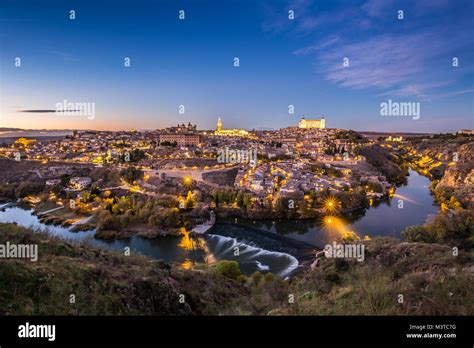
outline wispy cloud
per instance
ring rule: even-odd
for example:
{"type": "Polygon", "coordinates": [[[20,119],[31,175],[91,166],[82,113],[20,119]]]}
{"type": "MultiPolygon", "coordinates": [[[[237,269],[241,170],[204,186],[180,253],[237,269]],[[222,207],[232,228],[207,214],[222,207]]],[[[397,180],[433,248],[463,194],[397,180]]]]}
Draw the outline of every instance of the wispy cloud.
{"type": "Polygon", "coordinates": [[[301,38],[313,33],[320,28],[325,28],[342,22],[349,17],[357,15],[357,10],[351,7],[347,7],[340,9],[336,12],[332,11],[321,11],[318,6],[318,3],[312,0],[291,0],[284,7],[276,6],[272,3],[264,3],[264,12],[266,16],[262,24],[262,28],[264,32],[280,33],[289,31],[290,36],[301,38]],[[294,11],[295,20],[289,20],[287,12],[291,10],[294,11]]]}
{"type": "Polygon", "coordinates": [[[395,89],[389,90],[385,92],[377,94],[378,97],[385,96],[415,96],[421,100],[426,101],[432,101],[433,98],[428,94],[428,92],[441,87],[445,87],[453,81],[445,80],[436,83],[412,84],[404,85],[399,87],[395,89]]]}
{"type": "Polygon", "coordinates": [[[293,54],[298,55],[307,55],[327,48],[331,46],[336,44],[340,39],[339,37],[332,37],[320,43],[298,49],[293,52],[293,54]]]}
{"type": "Polygon", "coordinates": [[[409,83],[416,76],[422,73],[428,66],[432,57],[443,52],[442,47],[426,47],[428,42],[434,39],[434,33],[423,33],[414,35],[398,37],[387,35],[369,39],[356,43],[345,44],[331,49],[319,55],[320,62],[319,67],[327,80],[345,87],[360,89],[375,87],[382,88],[388,88],[409,83]],[[342,63],[345,56],[349,59],[349,67],[344,67],[342,63]]]}
{"type": "Polygon", "coordinates": [[[84,110],[68,110],[70,109],[65,110],[41,109],[26,109],[24,110],[19,110],[16,112],[25,113],[47,113],[66,112],[80,112],[84,110]]]}
{"type": "Polygon", "coordinates": [[[464,77],[474,73],[473,55],[474,39],[472,32],[472,2],[460,1],[455,4],[442,0],[412,2],[388,0],[368,0],[349,7],[346,2],[339,11],[334,8],[322,10],[315,10],[315,2],[308,0],[290,1],[287,8],[295,8],[295,23],[281,20],[277,26],[279,32],[285,32],[297,42],[303,36],[314,36],[313,43],[299,48],[293,51],[293,55],[314,57],[316,72],[326,80],[343,88],[356,89],[373,89],[376,95],[411,96],[426,100],[440,93],[440,89],[448,88],[464,77]],[[452,56],[463,55],[462,66],[455,71],[451,64],[452,56]],[[406,19],[402,21],[396,19],[397,9],[404,9],[406,19]],[[349,60],[349,67],[343,66],[343,60],[346,56],[349,60]],[[429,16],[420,11],[424,6],[429,16]]]}
{"type": "Polygon", "coordinates": [[[383,15],[388,9],[392,7],[395,1],[393,0],[368,0],[362,7],[363,10],[371,17],[378,17],[383,15]]]}
{"type": "Polygon", "coordinates": [[[453,97],[461,95],[474,93],[474,88],[469,88],[467,89],[454,91],[437,95],[432,98],[435,99],[441,99],[449,97],[453,97]]]}
{"type": "Polygon", "coordinates": [[[24,110],[19,110],[16,112],[25,113],[55,113],[56,111],[57,110],[47,109],[28,109],[24,110]]]}

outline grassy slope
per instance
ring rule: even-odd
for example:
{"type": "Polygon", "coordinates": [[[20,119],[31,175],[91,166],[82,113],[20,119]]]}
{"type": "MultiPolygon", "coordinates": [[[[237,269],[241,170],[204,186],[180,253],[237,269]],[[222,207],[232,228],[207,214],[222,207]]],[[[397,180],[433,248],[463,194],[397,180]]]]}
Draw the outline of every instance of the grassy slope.
{"type": "Polygon", "coordinates": [[[140,256],[124,256],[118,253],[96,249],[83,245],[72,245],[42,233],[35,233],[23,228],[7,224],[0,224],[0,244],[7,242],[23,244],[39,243],[39,259],[37,263],[26,260],[0,259],[0,315],[15,314],[79,314],[84,315],[135,314],[185,315],[218,313],[218,310],[224,310],[231,299],[242,297],[246,292],[242,285],[236,282],[215,274],[171,269],[168,265],[140,256]],[[76,294],[76,304],[69,304],[69,294],[76,294]],[[179,303],[179,294],[185,294],[186,304],[179,303]]]}
{"type": "Polygon", "coordinates": [[[315,270],[308,272],[301,278],[292,282],[289,291],[295,293],[298,300],[295,304],[278,309],[279,314],[368,315],[465,315],[474,313],[474,262],[473,253],[460,252],[458,256],[454,256],[450,247],[434,244],[400,242],[387,238],[377,238],[366,243],[365,261],[360,263],[356,261],[347,262],[324,259],[315,270]],[[403,294],[403,304],[398,303],[398,294],[403,294]]]}
{"type": "Polygon", "coordinates": [[[140,256],[124,256],[118,253],[95,249],[82,245],[72,245],[58,239],[9,224],[0,224],[0,243],[39,243],[40,260],[36,263],[25,260],[0,260],[0,315],[13,314],[152,314],[175,315],[214,314],[295,314],[300,315],[349,314],[474,314],[474,264],[473,253],[460,252],[459,256],[453,257],[450,247],[434,244],[412,243],[402,243],[386,238],[379,238],[366,242],[366,261],[359,263],[322,259],[317,268],[289,281],[281,280],[270,274],[264,276],[260,274],[234,281],[217,274],[204,265],[201,270],[183,270],[140,256]],[[73,292],[76,296],[76,304],[69,304],[69,296],[73,292]],[[187,304],[179,304],[179,294],[185,294],[187,304]],[[288,294],[294,294],[296,301],[292,304],[288,303],[288,294]],[[398,294],[404,294],[404,305],[397,302],[398,294]]]}

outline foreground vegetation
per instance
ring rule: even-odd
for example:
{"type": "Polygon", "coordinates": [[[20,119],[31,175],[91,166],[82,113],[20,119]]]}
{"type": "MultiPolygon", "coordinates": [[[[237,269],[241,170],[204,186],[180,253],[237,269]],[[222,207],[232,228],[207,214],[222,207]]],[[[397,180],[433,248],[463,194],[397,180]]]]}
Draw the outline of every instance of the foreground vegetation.
{"type": "Polygon", "coordinates": [[[39,261],[1,259],[0,264],[0,315],[64,314],[69,315],[130,315],[134,314],[153,315],[208,315],[215,314],[260,315],[287,314],[291,315],[356,314],[419,314],[464,315],[474,313],[474,265],[473,252],[461,251],[454,257],[451,247],[434,244],[400,242],[383,237],[366,242],[365,262],[321,258],[318,266],[290,280],[283,280],[271,274],[255,273],[249,277],[242,275],[235,261],[221,261],[212,266],[199,265],[193,270],[186,270],[138,255],[126,256],[120,253],[96,249],[86,245],[74,245],[46,234],[36,232],[10,224],[0,224],[0,243],[39,244],[39,261]],[[75,303],[71,303],[71,294],[75,294],[75,303]],[[399,302],[399,294],[403,295],[403,303],[399,302]]]}

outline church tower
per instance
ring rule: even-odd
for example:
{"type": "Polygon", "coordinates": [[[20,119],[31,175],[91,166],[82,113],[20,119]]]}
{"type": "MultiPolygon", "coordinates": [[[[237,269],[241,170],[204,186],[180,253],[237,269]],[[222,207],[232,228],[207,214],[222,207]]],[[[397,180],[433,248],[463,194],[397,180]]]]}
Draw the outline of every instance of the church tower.
{"type": "Polygon", "coordinates": [[[218,131],[216,132],[220,132],[222,129],[222,122],[221,117],[218,117],[217,126],[216,130],[218,131]]]}
{"type": "Polygon", "coordinates": [[[323,116],[320,121],[320,127],[321,129],[325,129],[326,128],[325,119],[323,116]]]}
{"type": "Polygon", "coordinates": [[[301,117],[300,121],[299,122],[299,128],[306,128],[306,121],[304,117],[305,116],[301,117]]]}

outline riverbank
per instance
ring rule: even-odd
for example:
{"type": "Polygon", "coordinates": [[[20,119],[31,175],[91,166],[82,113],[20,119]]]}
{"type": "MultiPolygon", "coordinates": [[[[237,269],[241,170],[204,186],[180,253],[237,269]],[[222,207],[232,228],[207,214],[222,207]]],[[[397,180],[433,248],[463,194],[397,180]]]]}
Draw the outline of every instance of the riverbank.
{"type": "Polygon", "coordinates": [[[234,221],[243,226],[267,231],[280,236],[301,241],[314,246],[319,249],[348,234],[356,234],[360,239],[386,236],[401,239],[401,233],[410,226],[423,224],[429,218],[438,214],[438,206],[434,202],[429,190],[430,180],[414,171],[410,171],[405,185],[400,186],[394,194],[388,199],[375,203],[366,210],[343,214],[332,214],[313,219],[302,220],[268,219],[261,220],[253,219],[237,219],[227,220],[234,221]]]}
{"type": "Polygon", "coordinates": [[[247,290],[239,283],[211,271],[186,271],[171,265],[148,258],[136,253],[126,256],[122,253],[93,248],[84,244],[72,244],[46,233],[34,232],[22,227],[0,223],[0,244],[7,242],[37,244],[39,257],[37,262],[14,259],[1,260],[0,266],[0,315],[187,315],[197,315],[218,314],[217,306],[224,311],[226,307],[222,304],[229,303],[229,299],[247,296],[247,290]],[[73,307],[69,302],[70,294],[74,294],[76,301],[73,307]],[[183,305],[179,300],[181,294],[185,294],[186,301],[183,305]]]}
{"type": "Polygon", "coordinates": [[[92,214],[77,214],[76,212],[66,208],[63,204],[60,204],[50,201],[45,202],[29,203],[22,203],[27,207],[32,207],[35,215],[37,216],[40,222],[49,225],[67,227],[73,227],[69,230],[76,232],[91,230],[95,228],[96,222],[92,214]]]}
{"type": "MultiPolygon", "coordinates": [[[[66,238],[81,239],[85,236],[92,239],[98,245],[115,249],[122,249],[128,246],[151,256],[180,263],[185,267],[192,267],[193,263],[205,262],[207,255],[213,255],[220,259],[238,260],[243,270],[249,275],[256,270],[267,271],[271,270],[288,277],[288,269],[293,270],[295,261],[279,253],[296,257],[298,264],[297,272],[291,272],[291,276],[307,268],[313,259],[315,250],[321,250],[325,245],[337,240],[349,232],[357,233],[362,239],[366,235],[373,237],[383,235],[399,237],[401,232],[408,226],[423,223],[428,215],[436,212],[428,189],[429,183],[427,179],[413,172],[406,185],[399,188],[398,194],[405,199],[404,209],[399,209],[397,204],[393,204],[389,201],[370,207],[367,211],[353,215],[353,220],[345,221],[342,217],[331,216],[329,221],[325,218],[306,220],[232,220],[218,219],[226,224],[215,226],[208,232],[222,236],[214,238],[199,236],[188,238],[178,229],[173,229],[172,233],[157,234],[158,228],[150,232],[148,226],[142,225],[140,230],[125,228],[119,231],[97,231],[93,228],[85,232],[73,233],[72,227],[50,226],[59,228],[58,233],[66,238]],[[396,228],[392,234],[390,230],[381,230],[380,219],[396,228]],[[247,255],[235,257],[233,247],[249,251],[247,255]],[[249,246],[256,246],[261,249],[248,249],[249,246]]],[[[18,211],[18,216],[11,212],[9,219],[29,226],[39,223],[25,212],[18,211]]],[[[58,208],[55,206],[45,206],[39,213],[58,208]]],[[[59,214],[63,209],[52,211],[52,214],[59,214]]],[[[392,197],[397,201],[400,197],[392,197]]]]}
{"type": "Polygon", "coordinates": [[[364,242],[366,250],[364,262],[323,258],[316,268],[287,281],[274,276],[257,272],[250,276],[242,275],[233,262],[224,262],[211,266],[203,264],[196,270],[186,270],[133,253],[129,257],[121,253],[94,248],[83,244],[72,244],[44,233],[33,233],[28,229],[10,224],[0,224],[0,243],[30,243],[39,245],[39,257],[37,262],[15,259],[5,259],[0,264],[0,315],[235,315],[471,315],[474,311],[474,253],[462,251],[455,257],[450,247],[434,244],[400,242],[386,237],[364,242]],[[74,292],[77,303],[72,307],[67,299],[74,292]],[[403,303],[399,302],[399,294],[403,294],[403,303]],[[290,293],[295,301],[287,301],[290,293]],[[179,301],[180,295],[184,295],[184,303],[179,301]]]}
{"type": "Polygon", "coordinates": [[[119,231],[115,230],[100,230],[96,231],[95,236],[96,238],[106,240],[125,239],[130,238],[136,236],[141,237],[147,239],[154,239],[162,237],[179,237],[183,235],[183,229],[178,228],[158,229],[153,229],[146,225],[135,225],[124,228],[119,231]]]}
{"type": "Polygon", "coordinates": [[[0,222],[16,223],[24,227],[32,227],[36,230],[45,230],[66,240],[73,240],[79,242],[84,242],[97,248],[122,251],[129,250],[177,265],[179,267],[187,269],[195,267],[202,263],[214,264],[220,260],[236,260],[245,274],[249,275],[256,271],[272,272],[285,278],[298,264],[297,260],[290,255],[267,250],[243,243],[239,239],[216,235],[207,235],[191,237],[190,232],[181,231],[180,236],[163,236],[156,238],[145,238],[135,234],[131,237],[123,238],[101,239],[95,238],[96,231],[94,229],[82,232],[73,232],[70,227],[47,225],[42,224],[31,208],[9,207],[4,212],[0,212],[0,222]],[[235,248],[241,251],[241,255],[235,255],[235,248]]]}

